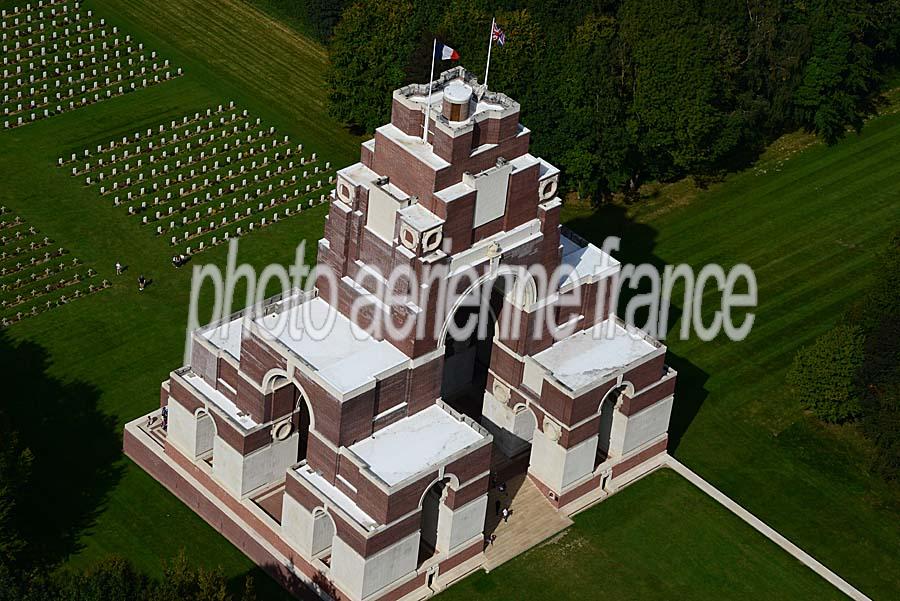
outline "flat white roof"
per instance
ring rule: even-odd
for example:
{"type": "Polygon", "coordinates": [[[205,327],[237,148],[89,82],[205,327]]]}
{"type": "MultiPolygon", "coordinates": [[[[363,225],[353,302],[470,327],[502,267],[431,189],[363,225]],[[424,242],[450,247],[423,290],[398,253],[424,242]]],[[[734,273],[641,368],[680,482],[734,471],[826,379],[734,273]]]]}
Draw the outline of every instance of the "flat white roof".
{"type": "Polygon", "coordinates": [[[542,236],[540,219],[535,218],[508,231],[502,231],[479,241],[469,248],[452,255],[450,267],[451,275],[455,274],[469,267],[474,266],[488,259],[488,251],[494,242],[499,243],[504,252],[509,252],[542,236]]]}
{"type": "Polygon", "coordinates": [[[308,482],[322,493],[337,506],[339,507],[358,523],[368,530],[373,530],[378,524],[373,518],[366,513],[351,499],[339,489],[330,483],[322,476],[311,469],[307,464],[296,469],[295,472],[302,478],[308,482]]]}
{"type": "Polygon", "coordinates": [[[531,357],[539,364],[552,373],[553,377],[571,390],[576,390],[598,381],[620,369],[654,352],[658,347],[647,341],[640,330],[622,327],[614,318],[609,318],[589,329],[578,332],[554,344],[549,348],[531,357]]]}
{"type": "Polygon", "coordinates": [[[420,204],[415,203],[398,211],[402,219],[419,232],[423,232],[444,223],[444,220],[440,218],[420,204]]]}
{"type": "Polygon", "coordinates": [[[376,129],[376,131],[381,133],[405,149],[413,156],[420,160],[435,170],[442,169],[447,167],[451,164],[434,153],[432,145],[425,142],[418,136],[410,136],[392,124],[386,124],[376,129]]]}
{"type": "Polygon", "coordinates": [[[537,163],[543,164],[542,160],[535,157],[529,153],[524,154],[508,161],[513,167],[514,172],[528,168],[537,163]]]}
{"type": "Polygon", "coordinates": [[[374,181],[378,178],[378,174],[360,162],[359,162],[337,171],[338,175],[345,178],[354,185],[366,185],[374,181]]]}
{"type": "Polygon", "coordinates": [[[384,372],[400,365],[410,359],[387,341],[377,340],[318,297],[302,303],[288,301],[292,306],[284,312],[271,314],[255,320],[267,335],[279,341],[318,371],[318,375],[342,393],[352,392],[384,372]],[[316,332],[315,329],[325,329],[325,324],[333,318],[333,326],[326,332],[316,332]]]}
{"type": "Polygon", "coordinates": [[[484,436],[464,421],[455,417],[436,404],[375,432],[372,436],[349,447],[352,452],[370,466],[371,471],[387,484],[391,486],[439,465],[456,453],[482,440],[484,436]]]}
{"type": "Polygon", "coordinates": [[[464,83],[461,78],[452,81],[444,87],[444,94],[450,102],[461,103],[469,101],[473,94],[473,90],[472,87],[464,83]]]}
{"type": "Polygon", "coordinates": [[[200,376],[190,371],[182,375],[183,379],[187,382],[199,392],[210,402],[246,429],[250,429],[258,425],[249,414],[243,413],[234,403],[213,387],[211,386],[200,376]]]}
{"type": "Polygon", "coordinates": [[[435,192],[435,196],[446,202],[450,202],[459,198],[475,190],[476,189],[463,181],[460,181],[439,191],[435,192]]]}
{"type": "Polygon", "coordinates": [[[562,263],[572,267],[574,272],[566,273],[563,278],[560,287],[576,281],[581,281],[589,277],[602,274],[606,271],[614,272],[620,266],[620,262],[591,243],[583,247],[561,234],[560,238],[563,248],[562,263]]]}
{"type": "Polygon", "coordinates": [[[559,173],[560,171],[559,169],[543,159],[537,159],[541,164],[539,171],[539,179],[543,179],[559,173]]]}
{"type": "Polygon", "coordinates": [[[203,337],[216,347],[226,351],[233,357],[238,360],[240,359],[240,354],[242,334],[242,317],[238,317],[230,321],[223,323],[216,327],[201,333],[203,337]]]}

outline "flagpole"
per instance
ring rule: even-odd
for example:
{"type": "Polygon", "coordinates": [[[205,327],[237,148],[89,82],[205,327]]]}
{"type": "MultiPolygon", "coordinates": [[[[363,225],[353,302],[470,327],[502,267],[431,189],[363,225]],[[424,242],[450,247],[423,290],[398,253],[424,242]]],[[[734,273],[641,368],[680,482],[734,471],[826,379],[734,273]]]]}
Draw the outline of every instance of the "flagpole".
{"type": "Polygon", "coordinates": [[[432,86],[434,78],[434,70],[436,50],[436,38],[433,39],[433,47],[431,67],[431,72],[429,82],[429,88],[427,104],[425,108],[425,114],[423,130],[423,141],[427,143],[427,138],[429,126],[430,114],[430,108],[432,93],[432,86]]]}
{"type": "Polygon", "coordinates": [[[486,90],[487,88],[488,76],[493,38],[493,33],[495,21],[495,18],[492,18],[491,29],[490,27],[489,43],[485,73],[483,84],[486,90]]]}

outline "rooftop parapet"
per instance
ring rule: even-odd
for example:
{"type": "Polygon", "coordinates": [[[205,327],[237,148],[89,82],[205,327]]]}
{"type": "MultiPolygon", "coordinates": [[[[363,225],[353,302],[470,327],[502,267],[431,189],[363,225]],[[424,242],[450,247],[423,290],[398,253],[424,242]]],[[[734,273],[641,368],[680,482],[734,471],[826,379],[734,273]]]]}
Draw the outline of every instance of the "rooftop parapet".
{"type": "Polygon", "coordinates": [[[506,117],[519,112],[520,104],[503,93],[488,90],[485,85],[479,84],[475,75],[461,67],[456,67],[442,73],[437,79],[432,82],[429,100],[429,83],[411,84],[394,91],[393,98],[408,109],[421,112],[427,104],[432,119],[440,126],[448,128],[448,133],[458,134],[471,130],[475,123],[486,119],[506,117]]]}

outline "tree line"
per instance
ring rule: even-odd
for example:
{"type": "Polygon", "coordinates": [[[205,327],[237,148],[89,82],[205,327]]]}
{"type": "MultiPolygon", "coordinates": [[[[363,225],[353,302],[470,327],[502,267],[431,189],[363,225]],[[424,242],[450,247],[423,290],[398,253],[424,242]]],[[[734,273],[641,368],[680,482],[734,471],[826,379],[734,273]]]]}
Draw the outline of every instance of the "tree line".
{"type": "Polygon", "coordinates": [[[897,59],[900,34],[900,0],[592,0],[580,2],[545,2],[541,0],[450,0],[446,2],[313,0],[295,8],[320,38],[327,40],[331,59],[328,77],[331,114],[345,123],[367,133],[390,119],[390,91],[407,83],[428,79],[433,36],[460,51],[461,64],[482,78],[492,16],[506,32],[507,45],[494,48],[489,84],[521,102],[523,122],[534,131],[533,151],[560,166],[570,188],[599,202],[617,192],[632,193],[643,183],[693,176],[701,182],[748,164],[766,144],[784,132],[801,128],[817,133],[826,143],[834,143],[848,131],[859,130],[876,107],[897,59]]]}

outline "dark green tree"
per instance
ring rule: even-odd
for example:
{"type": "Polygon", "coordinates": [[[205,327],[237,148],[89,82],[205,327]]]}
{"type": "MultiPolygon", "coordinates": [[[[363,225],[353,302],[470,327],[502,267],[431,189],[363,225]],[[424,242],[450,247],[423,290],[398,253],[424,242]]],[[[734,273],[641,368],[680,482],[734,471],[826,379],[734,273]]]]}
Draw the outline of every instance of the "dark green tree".
{"type": "Polygon", "coordinates": [[[151,581],[145,576],[137,572],[131,563],[119,557],[111,557],[101,561],[86,572],[61,578],[60,597],[64,599],[75,601],[104,601],[112,599],[127,599],[131,601],[142,601],[152,598],[151,581]]]}
{"type": "Polygon", "coordinates": [[[599,200],[610,193],[626,188],[639,171],[635,141],[627,125],[625,94],[623,87],[622,56],[618,41],[618,27],[614,18],[589,15],[576,29],[565,50],[557,82],[560,116],[558,126],[537,137],[548,137],[548,157],[557,158],[560,168],[565,172],[570,186],[583,196],[599,200]]]}
{"type": "Polygon", "coordinates": [[[716,28],[704,16],[699,0],[626,0],[620,12],[622,38],[630,57],[633,94],[630,113],[630,125],[650,177],[668,179],[686,174],[704,174],[713,172],[718,164],[739,148],[746,123],[742,112],[736,111],[729,80],[723,76],[722,49],[715,34],[716,28]]]}
{"type": "Polygon", "coordinates": [[[17,510],[29,481],[32,461],[31,452],[20,444],[19,437],[0,407],[0,470],[0,565],[5,565],[12,571],[18,564],[18,556],[26,544],[18,527],[17,510]]]}
{"type": "Polygon", "coordinates": [[[866,335],[865,360],[860,375],[864,413],[863,431],[876,447],[873,469],[888,479],[900,479],[900,288],[897,284],[900,279],[900,231],[893,236],[886,250],[880,254],[873,282],[863,302],[852,312],[850,316],[866,335]]]}
{"type": "Polygon", "coordinates": [[[787,376],[788,385],[802,406],[824,421],[834,423],[846,422],[861,415],[861,403],[857,386],[857,378],[864,359],[864,337],[859,326],[839,325],[817,339],[811,346],[803,348],[797,353],[787,376]]]}
{"type": "MultiPolygon", "coordinates": [[[[520,102],[523,123],[533,131],[532,151],[561,167],[564,185],[586,197],[603,198],[614,192],[634,191],[644,182],[693,175],[703,179],[746,166],[771,139],[802,126],[833,142],[849,127],[859,128],[875,106],[886,73],[897,65],[900,34],[900,0],[603,0],[559,4],[536,0],[452,0],[436,3],[358,1],[345,10],[332,38],[330,80],[331,112],[345,123],[370,131],[389,119],[390,91],[406,83],[425,81],[429,70],[433,35],[460,51],[462,65],[482,78],[492,16],[508,35],[505,47],[494,46],[489,84],[520,102]]],[[[437,73],[451,65],[443,61],[436,66],[437,73]]]]}
{"type": "Polygon", "coordinates": [[[872,112],[874,99],[879,87],[879,74],[875,67],[875,49],[865,42],[872,26],[871,16],[868,12],[870,3],[863,0],[822,0],[811,4],[809,17],[812,36],[812,49],[803,71],[802,81],[797,89],[794,102],[797,118],[802,125],[817,133],[829,144],[841,138],[848,126],[860,131],[865,117],[872,112]]]}
{"type": "Polygon", "coordinates": [[[304,11],[306,20],[315,36],[320,40],[327,40],[331,37],[334,28],[339,21],[343,10],[347,3],[347,0],[307,0],[299,3],[294,0],[280,0],[304,11]]]}
{"type": "Polygon", "coordinates": [[[415,17],[414,4],[409,0],[400,0],[396,2],[382,2],[375,0],[359,0],[346,10],[335,30],[330,46],[330,65],[328,73],[330,112],[341,121],[369,132],[388,121],[390,116],[390,96],[392,91],[405,83],[407,67],[419,37],[418,21],[415,17]]]}

